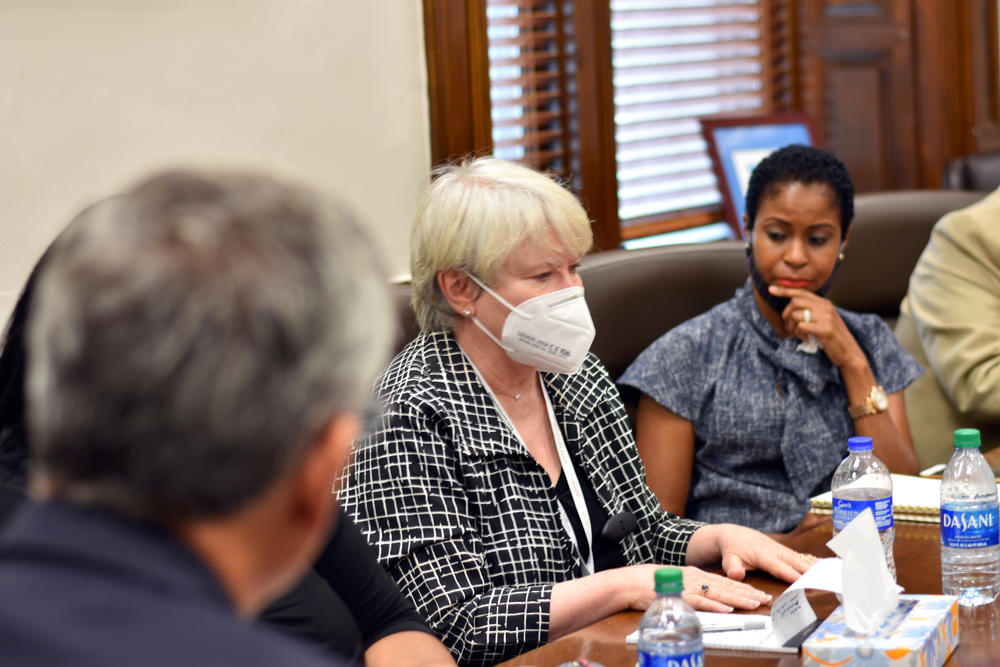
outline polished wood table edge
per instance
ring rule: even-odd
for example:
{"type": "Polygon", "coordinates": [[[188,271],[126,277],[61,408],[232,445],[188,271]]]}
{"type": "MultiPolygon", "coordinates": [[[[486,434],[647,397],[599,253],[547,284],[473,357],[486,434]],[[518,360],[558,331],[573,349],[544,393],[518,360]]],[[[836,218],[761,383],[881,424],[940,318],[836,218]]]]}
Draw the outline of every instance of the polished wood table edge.
{"type": "MultiPolygon", "coordinates": [[[[625,637],[637,628],[643,612],[626,610],[515,658],[499,663],[498,667],[553,667],[582,657],[608,667],[633,667],[636,663],[636,648],[625,644],[625,637]]],[[[899,582],[907,593],[941,594],[940,546],[939,524],[896,522],[895,527],[895,557],[899,582]]],[[[960,644],[946,664],[950,667],[1000,665],[1000,599],[994,604],[972,610],[961,609],[960,614],[960,644]]],[[[705,649],[705,666],[776,666],[800,665],[800,655],[744,651],[705,649]]],[[[832,524],[825,522],[785,541],[790,548],[821,557],[834,556],[825,544],[832,536],[832,524]]],[[[818,617],[825,618],[838,604],[835,595],[821,591],[808,590],[807,597],[818,617]]],[[[747,581],[776,598],[788,585],[762,572],[748,573],[747,581]]],[[[769,606],[756,611],[735,613],[769,613],[769,606]]]]}

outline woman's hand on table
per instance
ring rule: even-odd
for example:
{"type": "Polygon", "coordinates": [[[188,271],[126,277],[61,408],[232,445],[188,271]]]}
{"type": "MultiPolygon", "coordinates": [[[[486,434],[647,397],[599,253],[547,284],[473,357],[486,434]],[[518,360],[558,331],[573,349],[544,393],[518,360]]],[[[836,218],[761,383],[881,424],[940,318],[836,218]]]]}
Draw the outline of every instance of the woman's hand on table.
{"type": "Polygon", "coordinates": [[[731,580],[743,581],[748,570],[759,569],[787,582],[793,582],[817,561],[816,557],[789,549],[759,531],[733,524],[709,524],[701,527],[693,534],[688,546],[687,561],[695,565],[705,565],[721,561],[722,569],[731,580]]]}
{"type": "MultiPolygon", "coordinates": [[[[655,598],[654,573],[664,565],[644,564],[599,571],[591,575],[563,581],[553,585],[550,608],[549,641],[553,640],[621,611],[628,610],[645,610],[655,598]]],[[[735,609],[753,610],[771,601],[771,596],[745,583],[722,576],[702,571],[695,567],[682,567],[684,586],[683,597],[698,610],[726,613],[735,609]]]]}
{"type": "MultiPolygon", "coordinates": [[[[747,584],[722,576],[706,572],[695,567],[682,566],[684,587],[683,598],[697,610],[717,612],[730,612],[736,609],[753,610],[771,601],[771,596],[747,584]]],[[[664,565],[634,565],[620,570],[631,579],[628,609],[645,610],[655,597],[654,585],[654,572],[664,565]]]]}

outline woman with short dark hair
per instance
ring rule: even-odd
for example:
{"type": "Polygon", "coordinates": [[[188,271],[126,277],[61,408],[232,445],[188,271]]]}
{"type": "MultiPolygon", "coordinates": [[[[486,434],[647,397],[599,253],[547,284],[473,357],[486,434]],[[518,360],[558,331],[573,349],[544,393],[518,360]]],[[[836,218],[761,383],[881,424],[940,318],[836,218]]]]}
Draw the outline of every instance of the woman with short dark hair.
{"type": "Polygon", "coordinates": [[[833,471],[846,454],[847,437],[862,434],[874,438],[875,453],[893,472],[914,474],[918,470],[901,391],[921,373],[921,367],[901,348],[881,317],[840,310],[826,296],[847,246],[853,212],[853,186],[844,165],[831,152],[796,144],[774,151],[753,170],[748,187],[745,226],[750,277],[730,300],[671,330],[644,350],[618,382],[640,392],[636,436],[649,484],[666,510],[701,521],[727,521],[778,534],[809,526],[816,517],[807,518],[811,496],[829,490],[833,471]]]}

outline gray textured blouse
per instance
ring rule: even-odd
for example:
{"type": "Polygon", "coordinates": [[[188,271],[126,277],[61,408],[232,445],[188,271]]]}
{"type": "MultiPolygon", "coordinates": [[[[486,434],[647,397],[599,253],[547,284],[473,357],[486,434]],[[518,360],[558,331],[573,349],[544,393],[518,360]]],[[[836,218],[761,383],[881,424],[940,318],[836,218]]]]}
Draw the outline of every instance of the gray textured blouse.
{"type": "MultiPolygon", "coordinates": [[[[846,439],[855,434],[853,421],[848,414],[848,398],[838,369],[821,350],[814,354],[798,351],[798,338],[781,339],[757,308],[750,280],[729,300],[671,330],[648,347],[625,372],[618,383],[636,389],[693,424],[695,439],[694,460],[686,516],[700,521],[736,523],[765,531],[787,531],[795,527],[809,510],[809,497],[828,490],[833,472],[847,452],[846,439]]],[[[902,390],[923,372],[921,366],[902,349],[881,317],[836,309],[867,356],[876,379],[889,394],[902,390]]]]}

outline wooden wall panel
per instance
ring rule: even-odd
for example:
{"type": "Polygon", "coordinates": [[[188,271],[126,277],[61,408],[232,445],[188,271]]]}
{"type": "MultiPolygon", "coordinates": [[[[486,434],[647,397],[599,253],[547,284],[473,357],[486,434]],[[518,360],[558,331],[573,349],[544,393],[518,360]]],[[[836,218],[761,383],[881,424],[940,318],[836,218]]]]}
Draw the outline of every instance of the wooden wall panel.
{"type": "Polygon", "coordinates": [[[575,103],[577,154],[580,158],[576,171],[575,188],[592,220],[596,250],[613,249],[621,243],[622,237],[619,223],[614,134],[614,97],[611,55],[610,4],[599,0],[567,0],[568,12],[572,17],[575,40],[590,47],[577,49],[576,96],[575,103]]]}
{"type": "Polygon", "coordinates": [[[844,0],[807,0],[800,15],[806,110],[814,117],[821,144],[833,151],[846,163],[859,192],[912,188],[918,185],[917,168],[916,101],[914,95],[914,79],[911,0],[852,1],[844,0]]]}
{"type": "Polygon", "coordinates": [[[821,142],[844,158],[860,190],[939,187],[942,168],[951,159],[968,153],[1000,150],[1000,65],[997,40],[997,0],[803,0],[799,10],[801,92],[804,110],[813,115],[821,142]],[[870,76],[862,76],[859,70],[867,70],[870,76]],[[880,82],[874,84],[876,71],[880,82]]]}
{"type": "Polygon", "coordinates": [[[970,151],[971,107],[968,103],[969,74],[971,70],[970,53],[963,35],[962,3],[942,2],[914,2],[915,30],[915,53],[918,138],[918,182],[921,187],[940,187],[942,168],[949,160],[970,151]]]}
{"type": "Polygon", "coordinates": [[[424,0],[424,24],[428,77],[432,164],[436,165],[475,153],[485,153],[492,149],[486,29],[485,3],[474,0],[424,0]]]}
{"type": "Polygon", "coordinates": [[[856,184],[868,184],[868,190],[887,189],[886,184],[892,181],[892,162],[889,154],[892,141],[887,109],[892,106],[887,94],[885,60],[876,58],[874,62],[827,63],[827,69],[826,142],[847,165],[856,184]],[[856,105],[851,101],[856,98],[864,99],[869,107],[865,113],[858,113],[856,105]]]}
{"type": "Polygon", "coordinates": [[[956,0],[952,2],[928,2],[913,0],[916,29],[916,69],[920,183],[921,187],[939,187],[942,169],[953,158],[972,153],[1000,150],[1000,109],[997,104],[1000,87],[997,41],[997,0],[956,0]]]}
{"type": "Polygon", "coordinates": [[[891,0],[827,0],[821,3],[823,14],[828,17],[846,17],[850,18],[869,17],[891,17],[891,0]]]}
{"type": "Polygon", "coordinates": [[[972,112],[971,125],[971,150],[966,152],[1000,151],[1000,93],[1000,58],[998,54],[998,36],[997,31],[998,13],[997,0],[965,0],[962,4],[967,7],[962,26],[969,56],[969,108],[972,112]]]}

